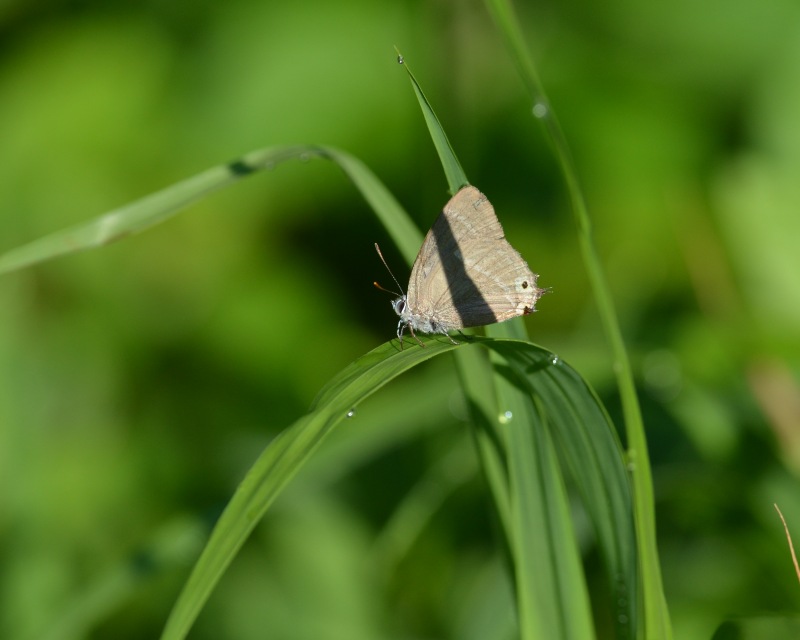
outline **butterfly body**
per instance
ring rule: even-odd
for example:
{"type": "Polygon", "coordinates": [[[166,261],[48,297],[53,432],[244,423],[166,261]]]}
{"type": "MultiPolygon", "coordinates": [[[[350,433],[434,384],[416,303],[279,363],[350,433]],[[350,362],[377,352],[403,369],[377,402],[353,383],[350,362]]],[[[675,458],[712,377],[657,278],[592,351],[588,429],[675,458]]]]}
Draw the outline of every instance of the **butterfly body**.
{"type": "Polygon", "coordinates": [[[401,341],[406,326],[411,332],[447,334],[451,331],[495,323],[534,312],[536,300],[545,292],[536,286],[538,276],[532,272],[520,254],[508,243],[492,206],[477,188],[469,186],[463,188],[447,203],[428,233],[412,268],[407,293],[391,303],[400,318],[397,334],[401,341]]]}

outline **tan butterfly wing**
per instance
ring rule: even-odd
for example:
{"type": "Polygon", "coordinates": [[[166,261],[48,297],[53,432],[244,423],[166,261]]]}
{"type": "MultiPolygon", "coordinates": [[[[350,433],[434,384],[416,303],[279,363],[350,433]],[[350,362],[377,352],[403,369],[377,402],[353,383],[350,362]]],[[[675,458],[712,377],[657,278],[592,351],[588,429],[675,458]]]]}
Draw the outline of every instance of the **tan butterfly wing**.
{"type": "Polygon", "coordinates": [[[409,309],[415,318],[430,320],[443,331],[490,324],[533,312],[536,301],[544,291],[536,287],[537,275],[533,273],[519,253],[508,243],[492,206],[476,187],[468,186],[463,188],[447,203],[425,238],[412,270],[407,295],[409,309]]]}

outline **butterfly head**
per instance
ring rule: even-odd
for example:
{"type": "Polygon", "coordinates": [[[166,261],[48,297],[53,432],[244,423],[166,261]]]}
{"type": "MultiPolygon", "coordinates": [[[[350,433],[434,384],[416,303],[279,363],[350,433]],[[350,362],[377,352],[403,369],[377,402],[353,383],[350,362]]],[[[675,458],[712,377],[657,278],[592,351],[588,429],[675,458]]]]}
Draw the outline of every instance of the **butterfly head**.
{"type": "Polygon", "coordinates": [[[403,295],[396,299],[391,303],[394,310],[396,314],[402,317],[406,309],[407,305],[407,295],[403,295]]]}
{"type": "Polygon", "coordinates": [[[415,318],[412,317],[412,312],[408,307],[407,297],[405,294],[393,301],[392,306],[395,312],[400,318],[397,328],[397,335],[402,345],[402,338],[403,332],[406,327],[410,327],[412,334],[416,326],[415,318]]]}

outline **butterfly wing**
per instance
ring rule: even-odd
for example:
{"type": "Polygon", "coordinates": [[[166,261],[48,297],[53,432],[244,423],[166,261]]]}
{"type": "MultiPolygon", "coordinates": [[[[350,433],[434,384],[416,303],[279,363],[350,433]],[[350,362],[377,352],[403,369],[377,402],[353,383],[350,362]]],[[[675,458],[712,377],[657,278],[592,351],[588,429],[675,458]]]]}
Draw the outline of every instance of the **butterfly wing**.
{"type": "Polygon", "coordinates": [[[508,243],[492,206],[483,194],[471,185],[459,191],[447,204],[428,233],[412,269],[408,294],[410,307],[420,316],[431,319],[438,325],[448,329],[478,326],[499,322],[533,311],[535,303],[543,291],[536,287],[537,276],[533,274],[520,254],[508,243]]]}

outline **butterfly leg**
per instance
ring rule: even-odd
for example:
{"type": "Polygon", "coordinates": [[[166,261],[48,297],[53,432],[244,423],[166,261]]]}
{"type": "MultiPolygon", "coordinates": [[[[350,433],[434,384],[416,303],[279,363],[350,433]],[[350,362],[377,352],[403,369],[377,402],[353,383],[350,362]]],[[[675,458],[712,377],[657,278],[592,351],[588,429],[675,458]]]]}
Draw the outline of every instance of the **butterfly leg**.
{"type": "Polygon", "coordinates": [[[403,332],[406,326],[406,325],[401,319],[398,323],[396,334],[398,338],[400,345],[401,351],[403,347],[403,332]]]}
{"type": "Polygon", "coordinates": [[[424,348],[425,346],[416,335],[413,328],[410,324],[406,323],[401,320],[398,324],[397,332],[397,336],[399,340],[401,349],[402,351],[403,345],[403,332],[407,326],[413,338],[417,341],[420,346],[424,348]]]}
{"type": "Polygon", "coordinates": [[[420,346],[424,348],[425,344],[417,337],[413,329],[413,326],[409,325],[408,326],[409,330],[413,338],[417,341],[420,346]]]}

